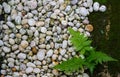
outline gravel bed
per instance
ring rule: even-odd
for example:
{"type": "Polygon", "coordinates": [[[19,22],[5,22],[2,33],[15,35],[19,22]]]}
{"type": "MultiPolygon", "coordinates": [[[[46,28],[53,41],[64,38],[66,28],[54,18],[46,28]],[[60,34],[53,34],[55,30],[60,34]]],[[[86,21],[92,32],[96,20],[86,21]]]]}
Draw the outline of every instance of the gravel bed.
{"type": "Polygon", "coordinates": [[[53,69],[53,67],[63,61],[65,61],[70,58],[71,58],[76,55],[76,53],[70,42],[69,37],[68,27],[72,27],[73,29],[77,31],[77,30],[83,33],[87,36],[89,37],[91,32],[93,31],[93,27],[89,22],[88,17],[87,17],[91,12],[96,11],[104,12],[106,10],[106,6],[102,5],[101,6],[98,2],[94,2],[91,0],[9,0],[6,2],[2,2],[0,5],[0,16],[1,14],[5,15],[5,19],[1,21],[0,22],[0,53],[4,58],[3,62],[1,65],[2,70],[1,71],[2,77],[74,77],[72,76],[79,77],[89,77],[87,73],[80,74],[82,73],[80,72],[66,74],[55,69],[53,69]]]}

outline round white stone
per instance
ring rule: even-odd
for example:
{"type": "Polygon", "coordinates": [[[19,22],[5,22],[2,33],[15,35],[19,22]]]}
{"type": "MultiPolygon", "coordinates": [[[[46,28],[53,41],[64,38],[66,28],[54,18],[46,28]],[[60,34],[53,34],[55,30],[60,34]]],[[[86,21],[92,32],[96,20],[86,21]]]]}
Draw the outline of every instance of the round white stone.
{"type": "Polygon", "coordinates": [[[4,12],[6,13],[10,13],[11,9],[10,4],[9,6],[6,2],[2,2],[4,3],[2,4],[4,8],[4,12]]]}
{"type": "Polygon", "coordinates": [[[29,62],[27,64],[28,67],[35,67],[37,66],[33,63],[29,62]]]}
{"type": "Polygon", "coordinates": [[[28,74],[32,72],[33,70],[33,68],[31,67],[27,67],[29,68],[26,68],[25,72],[28,74]]]}
{"type": "Polygon", "coordinates": [[[15,18],[15,22],[18,24],[22,23],[21,22],[21,16],[16,16],[15,18]]]}
{"type": "Polygon", "coordinates": [[[79,11],[80,9],[80,13],[82,16],[86,16],[90,13],[89,12],[85,7],[80,7],[79,11]]]}
{"type": "Polygon", "coordinates": [[[4,44],[4,43],[1,39],[0,41],[0,46],[3,46],[4,44]]]}
{"type": "Polygon", "coordinates": [[[68,22],[64,20],[62,20],[61,23],[62,25],[66,26],[68,22]]]}
{"type": "Polygon", "coordinates": [[[67,48],[67,41],[65,39],[62,44],[62,48],[67,48]]]}
{"type": "Polygon", "coordinates": [[[19,53],[17,57],[20,59],[25,59],[26,58],[26,54],[22,53],[19,53]]]}
{"type": "Polygon", "coordinates": [[[40,73],[40,69],[38,68],[34,68],[33,71],[35,73],[40,73]]]}
{"type": "Polygon", "coordinates": [[[71,0],[71,4],[76,5],[74,4],[78,3],[78,0],[71,0]]]}
{"type": "Polygon", "coordinates": [[[100,6],[101,5],[97,2],[96,1],[93,5],[93,7],[94,11],[98,11],[100,6]]]}
{"type": "Polygon", "coordinates": [[[51,48],[47,53],[47,57],[51,57],[53,54],[53,50],[51,48]]]}
{"type": "Polygon", "coordinates": [[[41,31],[42,33],[46,33],[47,31],[48,30],[44,27],[41,27],[41,31]]]}
{"type": "Polygon", "coordinates": [[[9,41],[10,44],[12,45],[16,44],[15,43],[14,39],[10,38],[9,41]]]}
{"type": "Polygon", "coordinates": [[[22,43],[20,44],[22,48],[26,48],[28,46],[28,42],[24,40],[20,42],[22,43]]]}
{"type": "Polygon", "coordinates": [[[15,60],[12,58],[8,58],[7,61],[10,62],[14,63],[15,60]]]}
{"type": "Polygon", "coordinates": [[[28,19],[28,23],[30,26],[34,26],[36,23],[37,22],[33,19],[28,19]]]}
{"type": "Polygon", "coordinates": [[[39,53],[38,51],[37,56],[38,60],[43,60],[45,56],[45,50],[39,50],[39,53]]]}
{"type": "Polygon", "coordinates": [[[66,51],[65,49],[61,49],[60,52],[61,55],[63,55],[67,52],[66,51]]]}
{"type": "Polygon", "coordinates": [[[6,53],[10,52],[11,50],[11,49],[7,47],[3,47],[3,51],[6,53]]]}
{"type": "Polygon", "coordinates": [[[99,11],[104,12],[106,11],[106,6],[105,5],[101,5],[99,9],[99,11]]]}

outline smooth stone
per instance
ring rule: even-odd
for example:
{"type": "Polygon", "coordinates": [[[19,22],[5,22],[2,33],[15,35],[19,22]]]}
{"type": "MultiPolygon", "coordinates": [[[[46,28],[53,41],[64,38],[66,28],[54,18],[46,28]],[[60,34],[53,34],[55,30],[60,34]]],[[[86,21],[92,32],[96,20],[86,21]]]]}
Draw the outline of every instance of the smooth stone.
{"type": "Polygon", "coordinates": [[[31,13],[27,13],[27,17],[30,18],[34,17],[33,16],[33,14],[31,13]]]}
{"type": "Polygon", "coordinates": [[[93,12],[93,7],[91,7],[93,6],[89,7],[88,11],[89,9],[89,12],[93,12]]]}
{"type": "Polygon", "coordinates": [[[37,22],[33,19],[28,19],[28,23],[30,26],[34,26],[36,23],[37,22]]]}
{"type": "Polygon", "coordinates": [[[56,29],[57,29],[57,33],[60,34],[62,30],[61,27],[57,26],[56,29]]]}
{"type": "Polygon", "coordinates": [[[65,20],[62,20],[61,23],[61,24],[65,26],[69,23],[65,20]]]}
{"type": "Polygon", "coordinates": [[[28,69],[27,67],[25,71],[26,73],[27,74],[32,73],[33,72],[33,68],[32,67],[28,67],[28,69]]]}
{"type": "Polygon", "coordinates": [[[56,60],[58,57],[58,55],[54,54],[52,56],[52,60],[56,60]]]}
{"type": "Polygon", "coordinates": [[[93,6],[93,10],[96,11],[98,11],[100,7],[100,4],[98,2],[94,2],[93,6]]]}
{"type": "Polygon", "coordinates": [[[93,2],[93,0],[87,0],[87,3],[88,7],[92,6],[93,2]]]}
{"type": "Polygon", "coordinates": [[[6,53],[8,53],[12,50],[11,49],[7,47],[3,47],[3,51],[6,53]]]}
{"type": "Polygon", "coordinates": [[[8,65],[10,67],[14,67],[14,63],[13,62],[9,62],[8,65]]]}
{"type": "Polygon", "coordinates": [[[65,49],[61,49],[60,52],[61,55],[65,55],[66,51],[65,49]]]}
{"type": "Polygon", "coordinates": [[[45,57],[45,50],[39,50],[39,53],[38,51],[37,56],[38,60],[40,60],[40,61],[44,59],[45,57]]]}
{"type": "Polygon", "coordinates": [[[12,46],[13,45],[15,44],[15,40],[11,38],[10,37],[9,42],[12,46]]]}
{"type": "Polygon", "coordinates": [[[57,76],[59,75],[59,74],[58,70],[54,69],[53,68],[52,73],[57,76]]]}
{"type": "Polygon", "coordinates": [[[29,44],[26,40],[21,41],[21,44],[20,44],[22,48],[24,48],[28,47],[28,43],[29,44]]]}
{"type": "Polygon", "coordinates": [[[69,5],[68,5],[65,10],[67,12],[71,10],[71,6],[69,5]]]}
{"type": "Polygon", "coordinates": [[[4,44],[4,43],[1,39],[0,41],[0,46],[3,46],[4,44]]]}
{"type": "Polygon", "coordinates": [[[45,56],[50,57],[53,55],[53,50],[51,49],[47,51],[47,55],[45,56]]]}
{"type": "Polygon", "coordinates": [[[7,61],[10,62],[14,63],[15,62],[14,58],[8,58],[7,61]]]}
{"type": "Polygon", "coordinates": [[[28,4],[29,9],[33,10],[37,8],[37,1],[35,0],[30,0],[32,1],[27,1],[27,6],[28,4]]]}
{"type": "Polygon", "coordinates": [[[13,23],[8,21],[7,24],[10,28],[14,28],[15,26],[13,23]]]}
{"type": "Polygon", "coordinates": [[[71,0],[71,4],[75,5],[76,4],[78,3],[78,0],[71,0]]]}
{"type": "Polygon", "coordinates": [[[40,66],[42,63],[40,61],[36,60],[35,62],[34,60],[34,64],[37,64],[35,65],[40,66]]]}
{"type": "Polygon", "coordinates": [[[16,16],[15,18],[15,22],[18,24],[21,24],[21,16],[16,16]]]}
{"type": "Polygon", "coordinates": [[[35,37],[38,37],[39,35],[39,33],[37,29],[34,34],[35,37]]]}
{"type": "Polygon", "coordinates": [[[23,7],[22,3],[19,3],[17,6],[17,10],[20,11],[24,10],[23,9],[23,7]]]}
{"type": "Polygon", "coordinates": [[[12,46],[12,50],[17,50],[18,49],[18,45],[16,44],[12,46]]]}
{"type": "Polygon", "coordinates": [[[84,75],[81,77],[88,77],[90,76],[86,73],[81,74],[84,75]]]}
{"type": "Polygon", "coordinates": [[[51,18],[56,19],[57,19],[57,17],[56,13],[52,13],[51,16],[51,18]]]}
{"type": "Polygon", "coordinates": [[[4,10],[5,13],[10,13],[11,12],[11,8],[10,5],[9,5],[5,2],[3,2],[3,5],[2,3],[4,10]]]}
{"type": "Polygon", "coordinates": [[[14,72],[13,75],[13,77],[19,77],[20,75],[20,73],[16,72],[14,72]]]}
{"type": "Polygon", "coordinates": [[[46,27],[41,27],[41,31],[42,33],[46,33],[47,31],[46,27]]]}
{"type": "Polygon", "coordinates": [[[37,23],[36,21],[36,26],[39,27],[40,26],[44,26],[45,23],[42,21],[38,21],[37,23]]]}
{"type": "Polygon", "coordinates": [[[26,69],[26,65],[24,64],[20,64],[20,70],[25,70],[26,69]]]}
{"type": "Polygon", "coordinates": [[[27,64],[28,67],[35,67],[37,66],[33,63],[29,62],[27,64]]]}
{"type": "Polygon", "coordinates": [[[62,44],[62,48],[67,48],[67,41],[65,39],[62,44]]]}
{"type": "Polygon", "coordinates": [[[40,69],[38,68],[34,68],[33,71],[35,73],[40,73],[40,69]]]}
{"type": "Polygon", "coordinates": [[[87,16],[89,13],[89,11],[84,7],[80,7],[79,10],[81,15],[83,16],[87,16]]]}
{"type": "Polygon", "coordinates": [[[107,8],[106,7],[105,5],[101,5],[99,9],[99,11],[104,12],[105,12],[107,8]]]}
{"type": "Polygon", "coordinates": [[[26,54],[22,53],[19,53],[17,57],[20,59],[26,59],[26,54]]]}

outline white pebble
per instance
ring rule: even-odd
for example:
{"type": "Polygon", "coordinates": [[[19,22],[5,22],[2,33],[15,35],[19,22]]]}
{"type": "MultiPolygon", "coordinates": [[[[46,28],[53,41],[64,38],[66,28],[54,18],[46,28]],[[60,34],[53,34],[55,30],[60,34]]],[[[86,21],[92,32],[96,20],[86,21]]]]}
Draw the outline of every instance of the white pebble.
{"type": "Polygon", "coordinates": [[[67,48],[67,41],[65,39],[62,44],[62,48],[67,48]]]}
{"type": "Polygon", "coordinates": [[[61,55],[63,55],[67,52],[66,51],[65,49],[61,49],[60,52],[61,55]]]}
{"type": "Polygon", "coordinates": [[[66,26],[68,23],[67,21],[63,20],[61,22],[62,25],[66,26]]]}
{"type": "Polygon", "coordinates": [[[78,3],[78,0],[71,0],[71,4],[75,5],[76,4],[78,3]]]}
{"type": "Polygon", "coordinates": [[[20,44],[22,48],[26,48],[28,46],[28,42],[24,40],[20,42],[22,43],[20,44]]]}
{"type": "Polygon", "coordinates": [[[29,67],[36,67],[36,65],[34,63],[30,62],[28,62],[27,65],[29,67]]]}
{"type": "Polygon", "coordinates": [[[23,9],[23,7],[22,3],[19,3],[17,6],[17,10],[20,11],[24,10],[23,9]]]}
{"type": "Polygon", "coordinates": [[[10,13],[11,9],[10,5],[6,4],[8,3],[3,2],[3,4],[2,4],[4,8],[4,12],[6,13],[10,13]]]}
{"type": "Polygon", "coordinates": [[[13,62],[9,62],[8,65],[10,67],[14,67],[14,63],[13,62]]]}
{"type": "Polygon", "coordinates": [[[94,2],[93,7],[94,11],[98,11],[100,6],[101,5],[97,2],[94,2]]]}
{"type": "Polygon", "coordinates": [[[53,54],[53,50],[51,48],[48,52],[47,50],[47,57],[51,57],[53,54]]]}
{"type": "Polygon", "coordinates": [[[33,70],[33,68],[31,67],[27,67],[29,68],[26,68],[25,72],[28,74],[32,72],[33,70]]]}
{"type": "Polygon", "coordinates": [[[34,26],[36,22],[34,19],[28,19],[28,23],[30,26],[34,26]]]}
{"type": "Polygon", "coordinates": [[[26,59],[26,54],[22,53],[19,53],[17,57],[20,59],[26,59]]]}
{"type": "Polygon", "coordinates": [[[14,28],[15,26],[13,23],[8,21],[7,24],[10,28],[14,28]]]}
{"type": "Polygon", "coordinates": [[[14,59],[12,58],[8,58],[7,61],[10,62],[14,63],[14,59]]]}
{"type": "Polygon", "coordinates": [[[15,43],[14,39],[10,38],[9,41],[10,44],[12,45],[16,44],[15,43]]]}
{"type": "Polygon", "coordinates": [[[51,16],[51,18],[56,19],[57,19],[57,17],[56,13],[52,13],[51,16]]]}
{"type": "Polygon", "coordinates": [[[38,68],[34,68],[33,71],[35,73],[40,73],[40,69],[38,68]]]}
{"type": "Polygon", "coordinates": [[[3,46],[4,44],[4,43],[1,39],[0,41],[0,46],[3,46]]]}
{"type": "Polygon", "coordinates": [[[6,53],[10,52],[11,50],[11,49],[7,47],[3,47],[3,51],[6,53]]]}
{"type": "Polygon", "coordinates": [[[45,50],[39,50],[39,53],[38,51],[37,56],[38,60],[43,60],[45,56],[45,50]]]}
{"type": "Polygon", "coordinates": [[[79,11],[80,9],[80,13],[82,16],[86,16],[90,13],[89,12],[85,7],[80,7],[79,11]]]}
{"type": "Polygon", "coordinates": [[[41,31],[42,33],[46,33],[47,31],[48,30],[44,27],[41,27],[41,31]]]}
{"type": "Polygon", "coordinates": [[[21,22],[21,16],[16,16],[15,18],[15,22],[18,24],[22,23],[21,22]]]}
{"type": "Polygon", "coordinates": [[[105,5],[101,5],[99,9],[99,11],[104,12],[106,11],[106,6],[105,5]]]}

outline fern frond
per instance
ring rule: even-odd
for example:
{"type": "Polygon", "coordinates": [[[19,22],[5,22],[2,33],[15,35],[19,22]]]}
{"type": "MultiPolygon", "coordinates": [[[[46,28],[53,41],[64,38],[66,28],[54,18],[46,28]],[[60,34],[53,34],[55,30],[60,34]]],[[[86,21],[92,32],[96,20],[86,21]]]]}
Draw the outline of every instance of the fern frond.
{"type": "Polygon", "coordinates": [[[76,51],[81,52],[82,55],[83,51],[89,50],[91,46],[91,42],[92,42],[91,40],[88,40],[88,37],[85,37],[84,34],[80,33],[80,32],[76,31],[73,30],[72,28],[67,29],[68,29],[72,37],[70,38],[70,40],[72,42],[73,46],[75,47],[76,51]],[[89,48],[89,49],[88,49],[89,48]],[[81,51],[82,51],[82,52],[81,51]]]}
{"type": "Polygon", "coordinates": [[[117,60],[111,57],[104,53],[100,52],[94,52],[91,54],[90,55],[87,59],[88,62],[95,62],[97,65],[98,63],[101,64],[104,62],[113,61],[117,61],[117,60]]]}
{"type": "Polygon", "coordinates": [[[74,57],[75,58],[72,58],[66,61],[64,61],[60,64],[55,66],[54,68],[60,70],[61,71],[70,72],[74,72],[83,68],[84,59],[83,61],[83,59],[74,57]]]}

